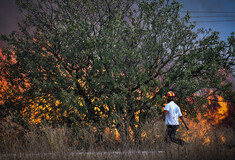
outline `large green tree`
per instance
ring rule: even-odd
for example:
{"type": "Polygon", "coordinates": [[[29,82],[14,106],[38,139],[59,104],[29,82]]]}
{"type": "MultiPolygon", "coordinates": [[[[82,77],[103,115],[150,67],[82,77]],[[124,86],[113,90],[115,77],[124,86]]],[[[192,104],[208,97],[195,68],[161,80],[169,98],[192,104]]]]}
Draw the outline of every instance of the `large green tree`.
{"type": "Polygon", "coordinates": [[[155,0],[150,1],[138,0],[49,0],[16,0],[17,4],[25,16],[19,27],[19,31],[13,32],[7,36],[2,35],[2,39],[8,42],[9,47],[4,49],[4,54],[10,59],[16,56],[16,63],[5,63],[4,68],[6,73],[5,77],[11,83],[25,89],[16,90],[14,95],[19,97],[16,102],[12,99],[6,100],[6,105],[21,109],[33,101],[40,101],[40,97],[45,100],[40,103],[50,103],[52,107],[59,108],[63,119],[59,121],[51,120],[55,123],[77,123],[81,124],[94,123],[101,124],[105,126],[113,125],[128,135],[130,125],[136,137],[140,136],[141,124],[155,114],[151,108],[156,107],[159,114],[165,102],[163,97],[169,89],[174,91],[178,97],[177,101],[184,111],[194,115],[195,110],[200,108],[203,102],[203,94],[199,97],[194,94],[204,88],[211,88],[217,94],[227,93],[232,86],[228,83],[224,83],[234,67],[234,34],[226,42],[219,40],[219,33],[202,30],[195,31],[195,24],[189,22],[190,18],[189,13],[182,17],[179,12],[182,7],[177,1],[155,0]],[[60,100],[59,104],[55,105],[55,100],[60,100]],[[138,113],[139,119],[135,118],[138,113]],[[25,85],[26,80],[29,85],[25,85]]]}

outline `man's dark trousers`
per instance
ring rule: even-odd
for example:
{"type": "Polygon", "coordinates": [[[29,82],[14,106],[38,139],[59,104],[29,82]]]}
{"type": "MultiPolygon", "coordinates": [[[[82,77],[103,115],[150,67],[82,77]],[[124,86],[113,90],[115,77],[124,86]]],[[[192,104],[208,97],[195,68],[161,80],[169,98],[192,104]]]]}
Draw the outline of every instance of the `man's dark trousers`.
{"type": "Polygon", "coordinates": [[[167,125],[167,131],[166,129],[167,133],[166,138],[166,142],[171,142],[169,141],[182,145],[186,144],[184,143],[186,142],[178,138],[176,138],[176,131],[179,127],[179,125],[167,125]]]}

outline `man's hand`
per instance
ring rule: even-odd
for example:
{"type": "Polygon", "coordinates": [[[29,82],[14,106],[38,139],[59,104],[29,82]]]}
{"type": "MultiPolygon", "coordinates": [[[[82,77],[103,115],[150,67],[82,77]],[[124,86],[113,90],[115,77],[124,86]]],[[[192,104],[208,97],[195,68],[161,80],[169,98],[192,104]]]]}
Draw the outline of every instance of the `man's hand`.
{"type": "Polygon", "coordinates": [[[189,128],[185,121],[185,120],[184,116],[182,116],[180,117],[185,126],[188,131],[189,129],[189,128]]]}

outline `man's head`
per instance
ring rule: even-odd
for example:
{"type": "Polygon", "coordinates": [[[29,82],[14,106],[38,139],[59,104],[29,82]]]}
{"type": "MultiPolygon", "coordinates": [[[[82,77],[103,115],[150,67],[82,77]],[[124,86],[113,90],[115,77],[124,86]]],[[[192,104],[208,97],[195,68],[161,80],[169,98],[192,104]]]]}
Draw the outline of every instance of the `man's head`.
{"type": "Polygon", "coordinates": [[[175,96],[175,95],[172,91],[168,91],[166,95],[167,99],[167,103],[168,102],[172,101],[175,96]]]}

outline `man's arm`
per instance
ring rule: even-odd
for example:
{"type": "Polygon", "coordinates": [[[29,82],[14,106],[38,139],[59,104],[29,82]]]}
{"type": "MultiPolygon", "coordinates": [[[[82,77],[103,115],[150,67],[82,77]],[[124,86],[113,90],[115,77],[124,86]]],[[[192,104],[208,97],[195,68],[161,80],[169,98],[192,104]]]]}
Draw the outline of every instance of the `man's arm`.
{"type": "Polygon", "coordinates": [[[153,121],[153,122],[157,122],[164,118],[169,112],[170,111],[164,110],[163,114],[158,118],[154,120],[153,121]]]}
{"type": "Polygon", "coordinates": [[[189,129],[189,128],[185,121],[185,120],[184,116],[180,116],[179,118],[181,119],[185,126],[188,131],[189,129]]]}

